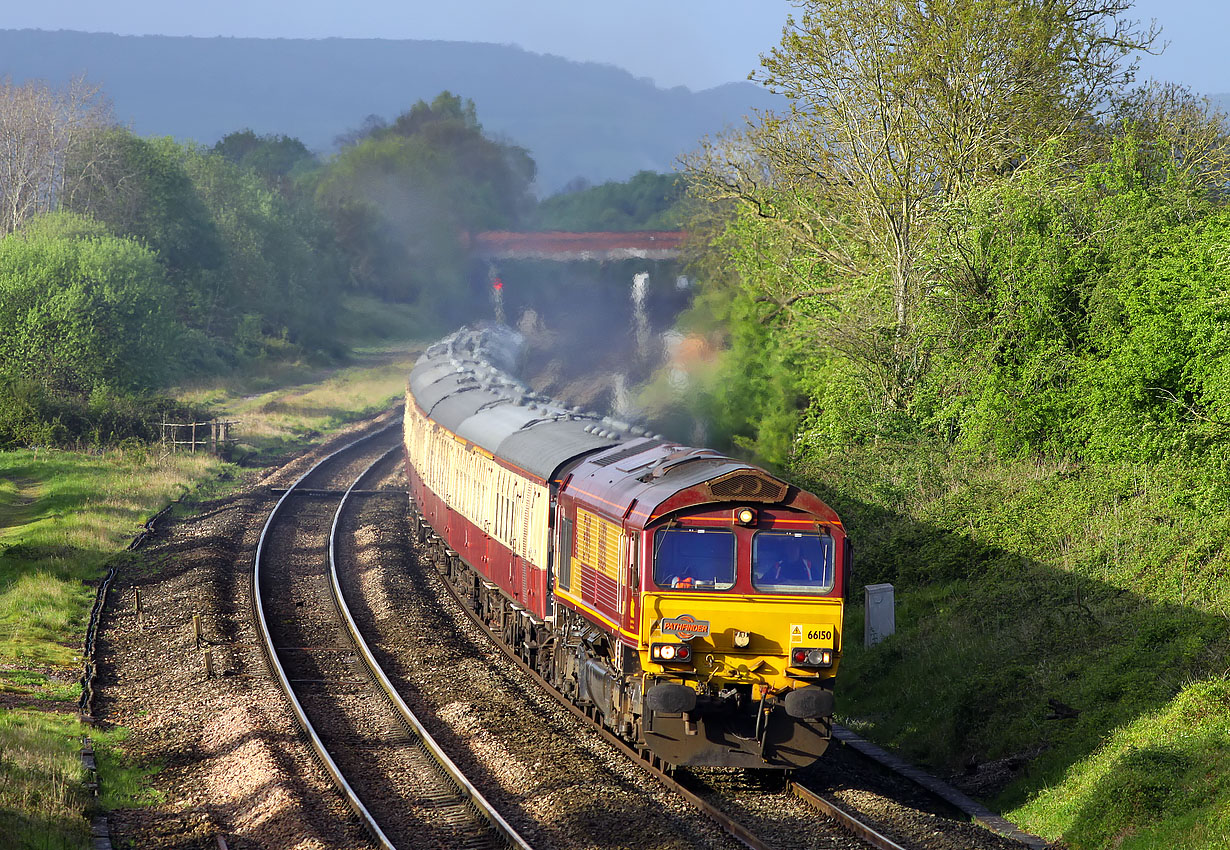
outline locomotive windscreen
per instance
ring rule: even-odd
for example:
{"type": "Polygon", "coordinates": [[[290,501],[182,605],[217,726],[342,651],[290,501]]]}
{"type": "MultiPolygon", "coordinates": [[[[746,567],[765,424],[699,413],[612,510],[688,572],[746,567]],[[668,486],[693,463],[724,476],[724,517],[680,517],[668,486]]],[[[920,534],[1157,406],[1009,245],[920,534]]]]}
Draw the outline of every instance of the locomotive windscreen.
{"type": "Polygon", "coordinates": [[[766,531],[755,534],[753,545],[753,583],[757,590],[772,593],[794,593],[817,594],[827,593],[833,589],[834,579],[832,537],[826,534],[766,531]]]}
{"type": "Polygon", "coordinates": [[[727,529],[660,529],[655,536],[654,582],[660,587],[688,590],[728,590],[734,586],[736,574],[735,535],[727,529]]]}

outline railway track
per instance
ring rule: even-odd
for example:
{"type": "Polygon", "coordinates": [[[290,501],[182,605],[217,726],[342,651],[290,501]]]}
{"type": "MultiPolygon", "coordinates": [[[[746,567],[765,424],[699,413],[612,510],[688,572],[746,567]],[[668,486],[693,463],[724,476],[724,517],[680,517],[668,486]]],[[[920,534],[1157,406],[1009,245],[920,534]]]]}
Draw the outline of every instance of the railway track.
{"type": "Polygon", "coordinates": [[[360,491],[360,485],[401,446],[399,421],[344,446],[320,461],[286,489],[266,520],[258,545],[253,572],[253,612],[270,670],[279,683],[313,751],[371,838],[382,848],[530,848],[460,772],[402,700],[374,659],[349,613],[338,576],[337,532],[348,505],[358,498],[406,498],[403,490],[360,491]]]}
{"type": "MultiPolygon", "coordinates": [[[[391,680],[363,638],[365,603],[353,578],[342,578],[351,541],[341,533],[344,515],[357,501],[406,497],[403,489],[363,489],[389,464],[401,445],[392,426],[364,437],[326,457],[282,493],[261,534],[254,572],[254,607],[267,658],[314,752],[373,840],[381,847],[529,847],[452,763],[397,693],[406,684],[391,680]],[[359,602],[357,622],[346,601],[359,602]]],[[[743,846],[755,848],[837,848],[874,847],[880,850],[984,846],[949,842],[900,842],[800,782],[771,788],[741,777],[728,781],[669,774],[632,749],[551,688],[453,595],[458,607],[522,673],[538,681],[543,692],[600,737],[625,752],[633,762],[743,846]]],[[[381,660],[393,664],[386,649],[377,647],[381,660]]],[[[452,593],[450,582],[439,582],[452,593]]]]}
{"type": "MultiPolygon", "coordinates": [[[[541,689],[604,740],[626,754],[635,763],[714,822],[743,846],[760,850],[789,848],[872,847],[878,850],[917,850],[921,848],[975,847],[1008,848],[1021,846],[968,824],[957,824],[959,836],[919,842],[892,836],[831,797],[799,781],[789,780],[774,787],[772,781],[747,780],[743,771],[728,771],[733,779],[723,780],[721,771],[711,772],[702,778],[692,777],[682,770],[674,776],[644,752],[638,752],[608,730],[589,713],[567,700],[531,667],[475,614],[446,578],[440,583],[447,589],[454,602],[519,671],[536,682],[541,689]],[[829,824],[828,835],[815,817],[818,811],[829,824]],[[840,830],[841,840],[831,834],[840,830]]],[[[428,545],[438,568],[451,554],[416,512],[412,523],[421,540],[428,545]]]]}

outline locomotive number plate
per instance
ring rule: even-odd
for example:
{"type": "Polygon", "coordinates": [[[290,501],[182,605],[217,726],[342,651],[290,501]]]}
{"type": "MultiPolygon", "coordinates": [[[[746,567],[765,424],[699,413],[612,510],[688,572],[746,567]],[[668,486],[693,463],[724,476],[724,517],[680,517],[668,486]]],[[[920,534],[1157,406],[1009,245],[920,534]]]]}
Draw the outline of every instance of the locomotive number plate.
{"type": "Polygon", "coordinates": [[[790,642],[792,645],[831,646],[834,639],[833,626],[825,624],[791,624],[790,642]]]}

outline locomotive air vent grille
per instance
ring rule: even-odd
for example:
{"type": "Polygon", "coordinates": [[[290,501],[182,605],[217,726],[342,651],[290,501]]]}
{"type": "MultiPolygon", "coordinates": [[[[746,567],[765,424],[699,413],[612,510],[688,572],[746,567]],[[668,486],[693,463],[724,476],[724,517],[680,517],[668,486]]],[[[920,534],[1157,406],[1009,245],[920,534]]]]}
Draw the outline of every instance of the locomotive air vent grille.
{"type": "Polygon", "coordinates": [[[772,502],[781,501],[785,496],[788,488],[787,484],[757,473],[745,471],[736,471],[709,482],[708,486],[712,498],[717,501],[753,501],[772,502]]]}
{"type": "Polygon", "coordinates": [[[661,444],[660,440],[648,443],[642,442],[631,445],[610,454],[590,461],[597,466],[604,467],[624,459],[643,453],[656,446],[661,444]]]}

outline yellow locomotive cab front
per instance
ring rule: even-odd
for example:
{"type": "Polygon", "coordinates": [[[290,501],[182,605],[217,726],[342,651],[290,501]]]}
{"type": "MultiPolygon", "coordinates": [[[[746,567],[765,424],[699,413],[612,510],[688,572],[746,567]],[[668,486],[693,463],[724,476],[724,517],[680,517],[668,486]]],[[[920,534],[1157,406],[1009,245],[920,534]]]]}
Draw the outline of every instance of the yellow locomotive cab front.
{"type": "Polygon", "coordinates": [[[706,682],[712,686],[742,684],[753,686],[756,697],[831,678],[836,674],[840,652],[842,605],[841,599],[812,599],[706,594],[645,594],[643,597],[642,633],[642,670],[665,675],[682,675],[691,681],[706,682]],[[652,645],[685,642],[690,646],[691,665],[686,668],[650,656],[652,645]],[[793,650],[829,650],[829,659],[826,665],[794,664],[793,650]]]}
{"type": "Polygon", "coordinates": [[[676,527],[657,531],[651,581],[660,591],[643,593],[639,627],[643,697],[642,734],[655,753],[673,764],[795,768],[808,765],[824,751],[831,736],[832,687],[840,660],[843,601],[835,591],[833,538],[822,534],[756,530],[740,532],[737,546],[735,530],[676,527]],[[806,578],[783,576],[783,564],[790,556],[808,564],[806,578]],[[727,559],[731,546],[741,554],[727,559]]]}

